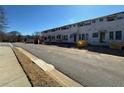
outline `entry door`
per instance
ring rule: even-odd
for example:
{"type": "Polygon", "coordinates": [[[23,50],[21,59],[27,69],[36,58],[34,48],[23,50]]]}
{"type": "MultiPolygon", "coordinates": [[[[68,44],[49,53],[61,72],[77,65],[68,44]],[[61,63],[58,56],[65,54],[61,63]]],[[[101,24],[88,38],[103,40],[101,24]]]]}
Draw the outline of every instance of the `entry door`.
{"type": "Polygon", "coordinates": [[[75,33],[74,36],[74,42],[76,42],[77,35],[75,33]]]}
{"type": "Polygon", "coordinates": [[[100,32],[100,43],[105,43],[105,32],[100,32]]]}

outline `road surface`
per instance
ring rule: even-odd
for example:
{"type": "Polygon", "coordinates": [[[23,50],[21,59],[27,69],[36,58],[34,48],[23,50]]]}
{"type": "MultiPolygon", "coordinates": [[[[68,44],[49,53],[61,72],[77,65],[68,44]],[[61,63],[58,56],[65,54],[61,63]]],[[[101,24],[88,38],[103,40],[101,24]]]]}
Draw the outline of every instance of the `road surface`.
{"type": "Polygon", "coordinates": [[[55,66],[55,68],[62,72],[73,79],[78,82],[84,86],[93,87],[106,87],[123,86],[124,88],[124,58],[122,57],[114,56],[100,53],[92,52],[85,50],[80,50],[72,48],[65,48],[49,45],[38,45],[30,44],[16,43],[12,45],[21,47],[27,50],[38,57],[51,64],[55,66]]]}

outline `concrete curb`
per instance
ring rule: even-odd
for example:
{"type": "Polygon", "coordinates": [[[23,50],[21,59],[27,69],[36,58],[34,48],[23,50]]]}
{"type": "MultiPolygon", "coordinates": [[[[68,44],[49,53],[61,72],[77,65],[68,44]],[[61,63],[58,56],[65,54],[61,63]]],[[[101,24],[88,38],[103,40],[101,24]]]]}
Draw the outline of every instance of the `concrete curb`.
{"type": "Polygon", "coordinates": [[[28,57],[36,64],[42,69],[50,76],[54,79],[61,85],[64,87],[84,87],[82,85],[76,82],[62,73],[55,69],[54,66],[45,62],[41,59],[38,58],[25,50],[19,47],[17,47],[15,48],[19,50],[19,51],[23,53],[28,57]]]}

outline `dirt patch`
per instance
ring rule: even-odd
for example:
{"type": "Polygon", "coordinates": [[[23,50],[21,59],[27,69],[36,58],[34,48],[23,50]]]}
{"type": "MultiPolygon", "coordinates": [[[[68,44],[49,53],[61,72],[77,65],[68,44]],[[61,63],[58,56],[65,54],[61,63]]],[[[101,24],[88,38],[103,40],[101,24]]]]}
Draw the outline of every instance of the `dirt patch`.
{"type": "Polygon", "coordinates": [[[60,87],[60,84],[59,84],[52,78],[47,74],[39,67],[34,63],[25,55],[15,48],[14,49],[15,53],[19,61],[22,66],[22,67],[24,70],[26,74],[29,79],[30,83],[31,81],[32,86],[36,87],[40,86],[45,87],[60,87]]]}

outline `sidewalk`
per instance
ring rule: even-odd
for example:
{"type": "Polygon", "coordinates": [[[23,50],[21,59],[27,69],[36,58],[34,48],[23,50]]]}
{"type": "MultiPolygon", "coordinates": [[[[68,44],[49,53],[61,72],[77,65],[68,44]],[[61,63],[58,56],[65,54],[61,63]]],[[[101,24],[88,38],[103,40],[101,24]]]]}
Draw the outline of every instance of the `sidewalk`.
{"type": "Polygon", "coordinates": [[[11,48],[9,47],[4,46],[0,46],[0,87],[30,87],[31,85],[26,76],[23,70],[17,60],[11,48]]]}

